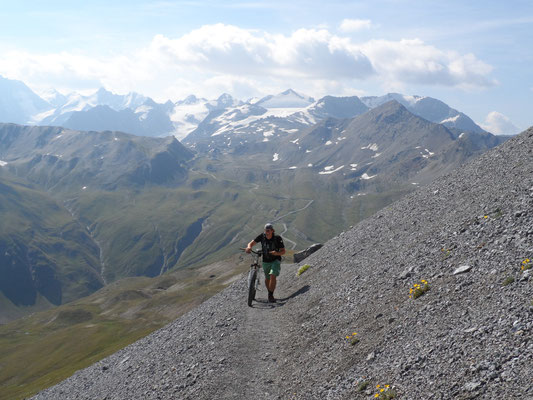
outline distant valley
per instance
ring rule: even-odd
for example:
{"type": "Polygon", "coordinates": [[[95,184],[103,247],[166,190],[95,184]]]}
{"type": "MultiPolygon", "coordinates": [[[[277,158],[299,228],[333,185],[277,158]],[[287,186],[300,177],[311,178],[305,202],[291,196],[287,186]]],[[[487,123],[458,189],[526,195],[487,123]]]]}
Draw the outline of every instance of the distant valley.
{"type": "Polygon", "coordinates": [[[92,96],[61,96],[57,93],[42,100],[21,83],[3,79],[3,85],[11,84],[15,89],[1,96],[18,91],[16,98],[25,99],[18,109],[16,122],[48,122],[62,126],[33,126],[8,123],[0,124],[0,171],[2,216],[5,223],[0,231],[0,245],[4,250],[2,298],[4,322],[28,312],[85,296],[109,283],[131,276],[158,276],[172,269],[203,265],[231,256],[267,221],[273,221],[290,249],[300,249],[315,242],[325,241],[382,208],[506,139],[483,131],[469,117],[432,98],[391,94],[380,97],[325,97],[316,101],[293,90],[244,102],[223,94],[215,102],[190,96],[182,102],[158,104],[140,94],[115,95],[102,89],[92,96]],[[181,143],[169,134],[185,135],[181,143]]]}

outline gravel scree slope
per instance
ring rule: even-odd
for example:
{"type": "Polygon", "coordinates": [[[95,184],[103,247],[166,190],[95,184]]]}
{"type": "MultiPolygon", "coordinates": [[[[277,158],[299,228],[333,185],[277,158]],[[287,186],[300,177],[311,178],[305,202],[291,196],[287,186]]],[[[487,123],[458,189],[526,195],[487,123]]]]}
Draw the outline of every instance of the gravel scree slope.
{"type": "Polygon", "coordinates": [[[522,270],[524,260],[533,258],[533,132],[531,128],[456,171],[409,195],[326,243],[324,247],[304,261],[311,267],[300,276],[295,276],[299,265],[283,265],[277,293],[282,300],[274,306],[265,302],[266,289],[260,290],[254,308],[247,308],[244,277],[191,312],[150,335],[37,395],[38,399],[371,399],[377,392],[376,385],[391,385],[399,399],[533,399],[533,270],[522,270]],[[426,279],[431,289],[416,299],[409,298],[409,289],[426,279]],[[355,331],[358,342],[354,344],[348,339],[355,331]]]}

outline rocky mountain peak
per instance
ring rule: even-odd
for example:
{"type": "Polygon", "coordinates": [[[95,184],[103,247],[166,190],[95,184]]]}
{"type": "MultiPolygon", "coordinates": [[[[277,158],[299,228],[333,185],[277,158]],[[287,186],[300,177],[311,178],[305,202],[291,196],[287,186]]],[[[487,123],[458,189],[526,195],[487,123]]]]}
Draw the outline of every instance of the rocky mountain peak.
{"type": "Polygon", "coordinates": [[[391,100],[373,109],[368,112],[368,118],[372,119],[377,123],[380,121],[384,121],[390,123],[395,121],[399,121],[405,117],[412,118],[413,114],[407,110],[407,108],[396,100],[391,100]]]}
{"type": "Polygon", "coordinates": [[[311,97],[302,95],[298,93],[291,89],[285,91],[276,95],[270,95],[263,98],[256,103],[257,104],[268,109],[269,108],[299,108],[306,107],[313,103],[314,99],[311,97]]]}
{"type": "Polygon", "coordinates": [[[316,103],[310,106],[310,112],[314,115],[321,118],[326,117],[333,117],[339,119],[352,118],[365,112],[369,109],[357,96],[343,97],[326,96],[316,101],[316,103]]]}
{"type": "Polygon", "coordinates": [[[0,122],[20,123],[24,124],[29,122],[33,115],[42,112],[51,108],[51,105],[32,91],[28,86],[21,81],[8,79],[0,76],[0,122]]]}
{"type": "Polygon", "coordinates": [[[224,93],[218,97],[217,100],[217,104],[219,107],[220,108],[224,108],[235,105],[234,104],[234,100],[232,96],[227,93],[224,93]]]}
{"type": "Polygon", "coordinates": [[[191,94],[184,99],[180,101],[179,101],[175,104],[186,104],[184,105],[196,104],[199,100],[195,95],[191,94]]]}

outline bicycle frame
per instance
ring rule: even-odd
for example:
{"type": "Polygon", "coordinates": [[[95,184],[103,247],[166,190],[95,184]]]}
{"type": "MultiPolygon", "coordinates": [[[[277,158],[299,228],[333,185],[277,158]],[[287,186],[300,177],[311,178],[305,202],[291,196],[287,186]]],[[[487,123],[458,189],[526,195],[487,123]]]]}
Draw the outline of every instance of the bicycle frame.
{"type": "Polygon", "coordinates": [[[259,252],[252,251],[253,262],[252,263],[250,267],[250,271],[255,269],[257,271],[256,278],[255,287],[257,291],[258,287],[259,289],[260,275],[262,268],[260,268],[259,259],[261,257],[261,253],[259,252]]]}
{"type": "MultiPolygon", "coordinates": [[[[255,299],[256,293],[259,287],[260,282],[260,278],[259,278],[262,268],[260,268],[259,259],[262,255],[262,250],[257,251],[251,250],[253,260],[249,270],[248,279],[248,306],[252,307],[252,303],[255,299]]],[[[244,251],[247,249],[240,249],[244,251]]]]}

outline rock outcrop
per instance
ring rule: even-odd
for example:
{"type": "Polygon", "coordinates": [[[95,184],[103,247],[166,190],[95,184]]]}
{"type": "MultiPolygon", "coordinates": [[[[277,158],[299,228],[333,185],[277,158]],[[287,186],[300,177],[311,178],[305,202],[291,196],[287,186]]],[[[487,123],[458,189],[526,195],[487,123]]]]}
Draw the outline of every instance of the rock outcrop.
{"type": "Polygon", "coordinates": [[[293,257],[293,262],[298,263],[302,261],[318,250],[324,245],[320,243],[316,243],[306,249],[299,252],[295,253],[293,257]]]}

